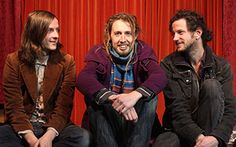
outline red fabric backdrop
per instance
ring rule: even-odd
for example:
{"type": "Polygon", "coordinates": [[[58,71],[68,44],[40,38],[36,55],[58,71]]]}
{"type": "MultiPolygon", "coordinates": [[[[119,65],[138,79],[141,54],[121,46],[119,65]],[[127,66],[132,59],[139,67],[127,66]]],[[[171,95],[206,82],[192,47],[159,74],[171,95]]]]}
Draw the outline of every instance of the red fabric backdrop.
{"type": "MultiPolygon", "coordinates": [[[[236,19],[233,17],[236,16],[236,10],[235,12],[236,6],[236,1],[234,0],[224,0],[224,5],[223,10],[224,8],[223,19],[223,55],[231,64],[234,75],[234,78],[236,78],[236,46],[235,42],[236,38],[236,19]]],[[[234,95],[236,95],[236,79],[234,79],[234,95]]]]}
{"type": "Polygon", "coordinates": [[[3,100],[2,85],[2,71],[4,64],[5,59],[7,54],[15,50],[19,44],[21,28],[21,16],[20,18],[21,10],[20,8],[21,2],[20,0],[1,0],[0,3],[0,104],[3,103],[4,99],[3,100]]]}
{"type": "MultiPolygon", "coordinates": [[[[109,16],[118,12],[127,12],[136,15],[142,30],[139,38],[145,41],[153,47],[159,58],[159,61],[174,50],[172,38],[168,30],[168,23],[171,16],[179,9],[190,9],[195,10],[205,16],[208,25],[214,34],[214,38],[210,45],[218,55],[223,55],[222,44],[222,39],[223,29],[222,25],[223,21],[223,0],[174,0],[139,0],[141,1],[133,0],[74,0],[50,0],[46,1],[34,0],[22,0],[16,4],[14,0],[12,0],[12,4],[19,9],[21,9],[17,16],[10,17],[13,18],[21,16],[21,19],[16,22],[11,23],[7,23],[4,25],[13,25],[13,26],[22,21],[22,24],[24,24],[28,13],[35,9],[41,9],[48,10],[56,14],[59,18],[61,29],[61,41],[64,45],[64,50],[75,57],[77,72],[78,72],[82,69],[84,65],[83,61],[88,49],[94,45],[102,42],[104,23],[109,16]]],[[[83,100],[83,96],[76,89],[75,98],[75,102],[72,117],[75,123],[80,124],[83,113],[85,109],[85,105],[83,100]]],[[[161,119],[164,109],[164,102],[162,94],[159,97],[157,111],[161,119]]],[[[225,0],[225,3],[229,3],[229,6],[224,5],[224,10],[231,9],[233,10],[232,6],[233,0],[225,0]]],[[[2,66],[4,56],[11,51],[3,49],[4,55],[1,54],[1,64],[2,66]]],[[[14,35],[5,33],[2,37],[14,37],[14,35]]],[[[229,13],[224,14],[225,17],[230,17],[229,13]]],[[[10,2],[7,0],[1,0],[5,1],[10,2]]],[[[17,33],[20,33],[19,29],[17,33]]],[[[228,22],[227,24],[232,24],[228,22]]]]}

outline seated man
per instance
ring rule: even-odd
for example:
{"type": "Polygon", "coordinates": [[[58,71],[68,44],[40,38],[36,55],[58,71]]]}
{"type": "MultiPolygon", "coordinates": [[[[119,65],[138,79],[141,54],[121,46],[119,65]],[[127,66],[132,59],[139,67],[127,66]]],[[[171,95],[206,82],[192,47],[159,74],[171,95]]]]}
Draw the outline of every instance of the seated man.
{"type": "Polygon", "coordinates": [[[76,77],[75,64],[73,57],[61,51],[62,44],[59,41],[59,25],[58,20],[55,15],[47,11],[37,10],[32,12],[28,16],[27,21],[23,31],[20,49],[13,53],[9,54],[6,60],[3,72],[3,91],[6,102],[5,106],[6,120],[6,125],[0,126],[0,146],[7,147],[49,147],[53,146],[58,147],[85,147],[89,146],[89,136],[87,131],[73,124],[70,120],[71,112],[73,105],[73,101],[76,77]]]}
{"type": "Polygon", "coordinates": [[[110,17],[107,22],[105,32],[104,44],[93,47],[88,54],[86,58],[86,65],[79,75],[77,81],[78,89],[85,95],[85,99],[87,106],[87,113],[90,126],[90,130],[93,134],[95,146],[100,147],[148,147],[153,123],[155,117],[157,100],[156,94],[158,94],[165,86],[167,81],[164,73],[157,63],[157,59],[152,48],[142,41],[138,40],[137,39],[140,30],[136,20],[136,17],[125,13],[120,13],[110,17]]]}
{"type": "Polygon", "coordinates": [[[161,66],[167,74],[169,81],[168,85],[164,90],[166,109],[163,119],[163,124],[167,132],[160,135],[153,146],[158,147],[162,146],[169,147],[180,147],[184,146],[191,147],[210,147],[225,146],[228,141],[234,125],[236,122],[236,104],[232,86],[233,80],[233,75],[228,62],[222,58],[215,55],[207,44],[212,38],[212,34],[208,29],[202,16],[193,11],[185,10],[181,10],[170,20],[169,29],[172,34],[176,47],[176,51],[168,56],[161,62],[161,66]]]}

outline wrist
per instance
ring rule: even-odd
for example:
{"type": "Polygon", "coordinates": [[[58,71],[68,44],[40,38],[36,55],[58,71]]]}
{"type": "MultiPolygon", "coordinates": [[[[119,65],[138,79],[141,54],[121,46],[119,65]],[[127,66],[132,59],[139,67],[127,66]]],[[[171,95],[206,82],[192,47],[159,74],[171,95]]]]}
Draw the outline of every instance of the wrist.
{"type": "Polygon", "coordinates": [[[57,135],[55,131],[51,129],[47,129],[46,133],[44,134],[51,140],[53,140],[57,135]]]}
{"type": "Polygon", "coordinates": [[[196,138],[196,142],[200,141],[201,140],[205,137],[203,134],[201,134],[196,138]]]}
{"type": "Polygon", "coordinates": [[[36,143],[38,139],[34,134],[33,132],[27,132],[29,133],[22,134],[22,135],[29,145],[30,144],[35,144],[36,143]]]}

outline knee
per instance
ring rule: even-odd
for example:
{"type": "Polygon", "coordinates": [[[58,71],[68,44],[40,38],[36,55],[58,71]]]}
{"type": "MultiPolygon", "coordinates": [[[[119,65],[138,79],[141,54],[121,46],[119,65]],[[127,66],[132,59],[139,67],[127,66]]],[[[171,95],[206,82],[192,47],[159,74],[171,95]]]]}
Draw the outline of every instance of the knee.
{"type": "Polygon", "coordinates": [[[202,87],[200,88],[207,90],[212,90],[210,89],[218,90],[221,86],[221,84],[219,83],[220,82],[215,79],[208,79],[206,80],[202,83],[202,87]]]}
{"type": "Polygon", "coordinates": [[[155,143],[151,146],[154,147],[166,146],[171,147],[180,147],[180,142],[179,138],[175,133],[171,132],[165,132],[161,134],[157,137],[155,143]]]}
{"type": "Polygon", "coordinates": [[[88,131],[84,129],[79,127],[79,126],[72,125],[72,126],[67,127],[64,133],[60,135],[63,135],[61,136],[62,140],[69,141],[69,142],[72,141],[74,145],[75,144],[76,144],[82,147],[88,147],[90,143],[90,135],[88,131]]]}
{"type": "Polygon", "coordinates": [[[201,86],[201,91],[205,93],[205,94],[210,93],[208,94],[213,95],[217,96],[221,95],[222,91],[220,82],[214,79],[208,79],[204,81],[201,86]]]}
{"type": "Polygon", "coordinates": [[[81,147],[89,147],[90,142],[91,138],[90,133],[86,130],[82,128],[81,128],[75,132],[77,133],[76,137],[77,135],[76,140],[77,141],[79,145],[80,144],[81,147]]]}

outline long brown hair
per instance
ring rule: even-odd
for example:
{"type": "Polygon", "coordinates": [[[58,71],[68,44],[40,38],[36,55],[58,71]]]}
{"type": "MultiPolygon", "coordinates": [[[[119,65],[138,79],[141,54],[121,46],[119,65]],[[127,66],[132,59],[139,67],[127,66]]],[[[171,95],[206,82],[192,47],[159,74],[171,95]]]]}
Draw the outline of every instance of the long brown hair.
{"type": "MultiPolygon", "coordinates": [[[[23,62],[30,65],[34,65],[34,62],[36,58],[42,56],[43,52],[42,51],[42,42],[45,37],[47,34],[49,26],[53,20],[56,16],[50,12],[43,10],[36,10],[28,14],[26,25],[25,24],[21,39],[21,43],[18,53],[19,51],[19,59],[23,62]]],[[[58,42],[56,51],[54,51],[59,53],[59,50],[62,46],[62,44],[58,42]]]]}

